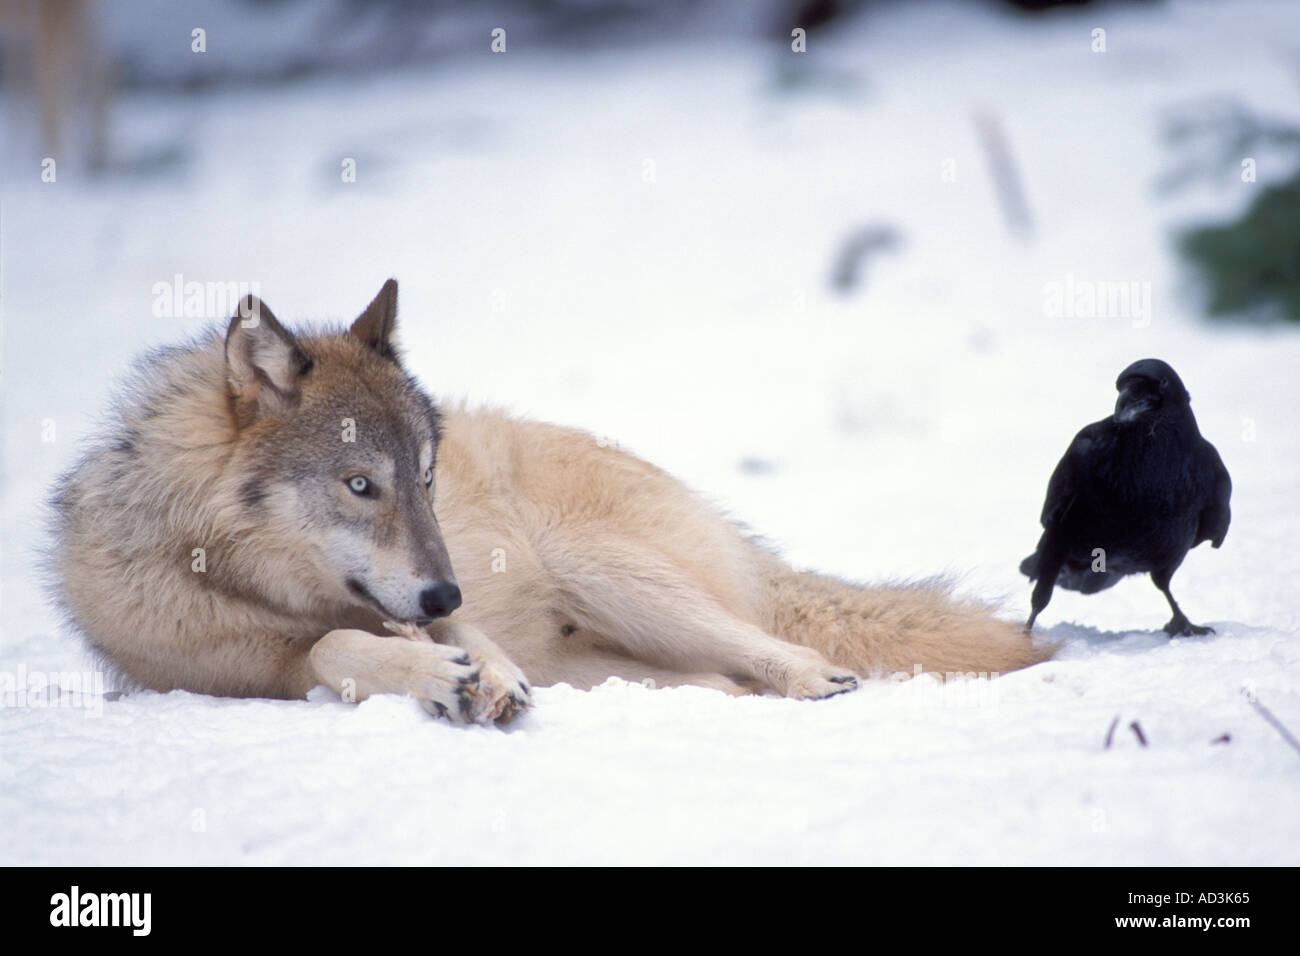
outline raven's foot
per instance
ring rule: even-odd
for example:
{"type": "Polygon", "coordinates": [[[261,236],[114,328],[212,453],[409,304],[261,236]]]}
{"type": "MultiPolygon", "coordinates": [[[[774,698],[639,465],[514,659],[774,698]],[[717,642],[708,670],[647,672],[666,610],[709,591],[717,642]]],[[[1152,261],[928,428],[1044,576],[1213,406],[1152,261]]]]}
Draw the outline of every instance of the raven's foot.
{"type": "Polygon", "coordinates": [[[1164,626],[1164,630],[1172,637],[1177,636],[1201,636],[1215,633],[1213,628],[1206,626],[1200,626],[1193,624],[1184,616],[1180,614],[1174,617],[1164,626]]]}

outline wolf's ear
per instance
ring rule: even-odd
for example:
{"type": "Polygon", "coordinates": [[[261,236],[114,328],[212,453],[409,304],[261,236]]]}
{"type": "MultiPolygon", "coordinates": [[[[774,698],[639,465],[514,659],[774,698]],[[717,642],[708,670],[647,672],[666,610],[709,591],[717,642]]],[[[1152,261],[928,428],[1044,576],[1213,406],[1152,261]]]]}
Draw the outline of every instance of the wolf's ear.
{"type": "Polygon", "coordinates": [[[396,347],[392,340],[396,324],[397,302],[397,282],[391,278],[385,282],[377,295],[351,327],[348,334],[362,342],[383,357],[398,361],[398,356],[396,347]]]}
{"type": "Polygon", "coordinates": [[[292,336],[256,296],[248,295],[241,302],[229,325],[225,347],[227,377],[241,426],[261,415],[281,414],[296,404],[300,377],[311,367],[311,361],[292,336]]]}

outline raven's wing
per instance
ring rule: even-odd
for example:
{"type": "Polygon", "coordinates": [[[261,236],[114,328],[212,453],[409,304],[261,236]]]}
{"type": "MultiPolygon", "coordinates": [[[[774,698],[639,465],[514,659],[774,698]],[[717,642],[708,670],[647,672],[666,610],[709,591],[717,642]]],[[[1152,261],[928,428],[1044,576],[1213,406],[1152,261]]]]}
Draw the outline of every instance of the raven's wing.
{"type": "Polygon", "coordinates": [[[1103,455],[1111,437],[1112,423],[1109,418],[1087,426],[1078,433],[1056,467],[1050,479],[1040,521],[1045,530],[1050,531],[1059,528],[1071,509],[1081,488],[1087,481],[1099,456],[1103,455]]]}
{"type": "Polygon", "coordinates": [[[1227,470],[1219,454],[1212,444],[1205,440],[1203,447],[1207,463],[1213,468],[1214,482],[1209,501],[1200,514],[1197,535],[1193,546],[1207,540],[1216,548],[1220,547],[1226,535],[1230,522],[1230,512],[1231,480],[1227,470]]]}
{"type": "MultiPolygon", "coordinates": [[[[1107,454],[1113,441],[1114,426],[1112,420],[1106,419],[1085,427],[1074,438],[1051,475],[1040,519],[1044,531],[1035,552],[1023,560],[1019,570],[1032,580],[1040,578],[1040,566],[1045,560],[1051,568],[1059,569],[1064,542],[1060,533],[1063,523],[1073,507],[1081,490],[1090,480],[1096,462],[1107,454]]],[[[1055,578],[1057,572],[1053,570],[1051,574],[1055,578]]]]}

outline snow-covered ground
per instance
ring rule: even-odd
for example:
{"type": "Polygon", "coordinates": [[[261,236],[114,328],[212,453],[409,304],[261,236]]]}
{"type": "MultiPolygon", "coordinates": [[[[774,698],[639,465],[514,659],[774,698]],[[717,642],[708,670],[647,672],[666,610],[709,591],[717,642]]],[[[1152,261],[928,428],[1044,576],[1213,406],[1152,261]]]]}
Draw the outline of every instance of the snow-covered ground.
{"type": "MultiPolygon", "coordinates": [[[[0,289],[3,293],[3,603],[0,675],[86,668],[78,642],[47,608],[35,567],[41,498],[90,434],[124,364],[144,348],[185,337],[204,320],[153,314],[156,282],[254,282],[281,319],[351,318],[390,274],[399,278],[408,362],[434,393],[489,401],[610,437],[667,467],[778,545],[796,563],[864,580],[948,572],[1022,619],[1030,592],[1016,565],[1033,548],[1046,478],[1075,431],[1113,407],[1115,373],[1141,356],[1166,358],[1187,382],[1203,433],[1216,443],[1234,478],[1233,525],[1222,551],[1194,550],[1173,582],[1181,605],[1216,636],[1168,641],[1160,630],[1169,609],[1146,578],[1091,598],[1058,591],[1040,625],[1064,646],[1058,659],[982,686],[870,683],[856,693],[816,704],[611,683],[585,694],[564,686],[538,690],[535,710],[507,732],[433,721],[408,700],[269,702],[144,693],[77,708],[0,708],[0,813],[4,863],[494,863],[614,862],[1300,864],[1300,758],[1251,706],[1248,694],[1300,730],[1298,333],[1206,324],[1168,238],[1176,224],[1241,208],[1257,189],[1228,168],[1218,189],[1161,196],[1152,183],[1178,161],[1157,136],[1166,110],[1212,94],[1300,122],[1294,55],[1300,9],[1256,1],[1108,8],[1029,21],[970,6],[902,5],[796,55],[721,32],[668,45],[566,54],[523,48],[461,55],[426,71],[171,98],[137,93],[118,103],[115,149],[125,171],[88,183],[72,165],[51,185],[12,162],[0,186],[0,289]],[[1034,231],[1020,238],[1005,227],[973,117],[995,115],[1021,174],[1034,231]],[[1150,311],[1110,318],[1054,317],[1046,305],[1056,284],[1120,281],[1150,290],[1150,311]],[[828,283],[839,247],[856,228],[888,225],[902,242],[869,261],[862,287],[840,295],[828,283]],[[1106,53],[1090,50],[1095,27],[1106,29],[1106,53]],[[344,159],[356,160],[356,183],[340,181],[344,159]],[[180,157],[157,167],[132,156],[180,157]]],[[[1261,182],[1289,169],[1261,156],[1261,182]]]]}

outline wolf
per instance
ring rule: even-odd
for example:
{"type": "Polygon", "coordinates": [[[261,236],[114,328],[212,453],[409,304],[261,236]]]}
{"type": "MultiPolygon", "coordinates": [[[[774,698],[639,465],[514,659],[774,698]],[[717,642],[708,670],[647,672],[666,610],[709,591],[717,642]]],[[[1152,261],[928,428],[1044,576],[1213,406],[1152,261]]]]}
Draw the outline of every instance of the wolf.
{"type": "Polygon", "coordinates": [[[530,706],[533,686],[594,687],[612,676],[657,687],[699,685],[735,695],[768,692],[814,700],[854,690],[861,678],[891,672],[999,673],[1041,662],[1052,653],[979,602],[955,599],[942,581],[868,587],[793,568],[667,473],[580,430],[513,417],[497,409],[435,403],[404,367],[396,342],[397,284],[392,279],[347,328],[290,332],[256,296],[244,300],[226,328],[147,356],[110,414],[104,439],[61,479],[52,498],[51,569],[55,591],[68,617],[105,664],[130,686],[240,697],[301,698],[322,683],[351,701],[379,693],[409,694],[431,712],[464,723],[506,722],[530,706]]]}

